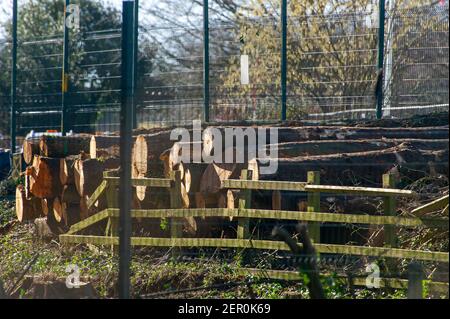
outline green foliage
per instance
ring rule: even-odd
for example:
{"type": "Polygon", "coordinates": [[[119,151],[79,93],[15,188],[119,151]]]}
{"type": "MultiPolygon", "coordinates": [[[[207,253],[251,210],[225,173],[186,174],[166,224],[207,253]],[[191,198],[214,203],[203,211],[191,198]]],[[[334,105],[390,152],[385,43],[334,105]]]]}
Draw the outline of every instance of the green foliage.
{"type": "Polygon", "coordinates": [[[269,282],[267,283],[255,284],[251,286],[259,298],[268,299],[280,299],[283,288],[281,284],[276,282],[269,282]]]}
{"type": "MultiPolygon", "coordinates": [[[[80,4],[80,30],[69,30],[69,70],[70,85],[69,89],[73,92],[100,90],[95,94],[79,94],[70,96],[72,105],[93,105],[97,112],[77,112],[76,106],[71,108],[72,114],[71,121],[77,122],[79,130],[87,132],[92,129],[92,125],[102,120],[98,115],[111,111],[98,105],[110,105],[117,102],[117,93],[112,91],[120,88],[120,54],[121,42],[120,38],[121,20],[121,14],[119,10],[103,1],[80,0],[73,3],[80,4]],[[100,31],[105,32],[95,35],[94,31],[100,31]],[[105,63],[113,63],[108,67],[104,67],[105,63]]],[[[57,105],[61,102],[50,95],[54,93],[59,93],[61,89],[62,45],[64,0],[32,0],[21,2],[19,6],[18,27],[18,83],[17,92],[18,96],[33,94],[38,95],[46,93],[48,97],[40,97],[35,100],[22,102],[22,107],[28,107],[31,101],[33,107],[39,106],[47,108],[51,105],[57,105]],[[36,43],[36,41],[49,39],[48,43],[36,43]]],[[[140,42],[138,57],[138,69],[140,75],[150,73],[153,68],[153,60],[157,51],[155,44],[147,41],[140,42]]],[[[0,44],[0,69],[9,70],[11,54],[9,48],[0,44]]],[[[10,72],[1,72],[0,77],[0,96],[8,96],[10,91],[10,72]]],[[[59,116],[46,115],[44,123],[51,126],[59,126],[59,116]]],[[[38,116],[22,118],[21,125],[34,127],[38,116]]],[[[7,37],[11,37],[11,21],[7,20],[4,25],[7,37]]],[[[1,132],[8,127],[7,117],[0,119],[1,132]]],[[[9,104],[4,104],[0,99],[0,111],[8,111],[9,104]]]]}
{"type": "Polygon", "coordinates": [[[2,200],[4,201],[0,201],[0,227],[15,219],[16,217],[13,202],[8,201],[6,200],[2,200]]]}
{"type": "Polygon", "coordinates": [[[8,179],[7,179],[0,181],[0,197],[11,196],[15,194],[16,187],[19,183],[20,185],[21,180],[15,180],[10,178],[8,179]]]}

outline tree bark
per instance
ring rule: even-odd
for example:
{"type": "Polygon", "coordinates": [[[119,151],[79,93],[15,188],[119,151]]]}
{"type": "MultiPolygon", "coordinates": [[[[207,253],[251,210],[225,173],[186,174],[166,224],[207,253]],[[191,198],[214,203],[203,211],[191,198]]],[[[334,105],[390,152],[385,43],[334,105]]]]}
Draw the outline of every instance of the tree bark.
{"type": "Polygon", "coordinates": [[[146,177],[150,177],[149,174],[154,174],[157,172],[150,172],[151,163],[155,163],[159,160],[162,153],[169,149],[173,147],[174,141],[170,140],[170,131],[164,131],[159,133],[144,135],[139,135],[136,139],[133,149],[132,160],[132,164],[137,172],[137,173],[145,176],[146,177]]]}
{"type": "Polygon", "coordinates": [[[41,201],[39,198],[32,196],[31,198],[27,199],[25,195],[25,191],[23,186],[19,185],[16,189],[16,211],[17,219],[21,222],[27,221],[29,220],[33,220],[40,217],[44,215],[42,210],[42,206],[41,201]]]}
{"type": "Polygon", "coordinates": [[[75,182],[74,179],[74,165],[76,160],[79,159],[79,156],[74,155],[65,158],[61,158],[60,161],[60,169],[59,176],[61,184],[64,185],[72,184],[75,182]]]}
{"type": "Polygon", "coordinates": [[[338,154],[289,158],[281,158],[277,160],[278,169],[275,174],[267,175],[262,175],[261,179],[267,180],[288,181],[306,181],[307,171],[320,171],[322,176],[321,180],[323,184],[336,185],[337,183],[345,185],[376,186],[380,186],[382,175],[392,170],[409,170],[409,177],[413,179],[417,178],[416,174],[422,171],[427,174],[430,169],[430,163],[434,163],[433,168],[443,173],[448,174],[448,152],[435,152],[423,151],[411,148],[406,143],[399,146],[379,151],[374,151],[345,154],[338,154]]]}
{"type": "Polygon", "coordinates": [[[103,173],[105,170],[114,169],[118,168],[120,164],[120,160],[116,158],[109,158],[105,160],[94,159],[82,160],[76,160],[74,167],[74,175],[75,185],[78,192],[80,196],[91,196],[103,180],[103,173]]]}
{"type": "Polygon", "coordinates": [[[90,142],[90,155],[91,159],[107,156],[112,156],[119,157],[120,153],[120,136],[107,136],[97,135],[91,137],[90,142]]]}
{"type": "Polygon", "coordinates": [[[40,150],[40,154],[45,157],[62,158],[72,155],[77,155],[83,152],[89,154],[90,149],[89,148],[90,136],[86,135],[87,136],[66,136],[62,137],[46,136],[42,136],[39,143],[40,150]]]}
{"type": "Polygon", "coordinates": [[[35,155],[39,155],[40,153],[39,143],[39,139],[25,139],[23,142],[23,156],[25,163],[29,165],[32,164],[33,159],[35,155]]]}
{"type": "Polygon", "coordinates": [[[33,164],[31,168],[27,170],[27,172],[29,179],[29,187],[30,193],[39,198],[54,198],[60,195],[62,190],[61,182],[59,177],[60,167],[60,160],[57,158],[50,158],[39,156],[34,156],[33,164]]]}
{"type": "Polygon", "coordinates": [[[278,157],[285,158],[304,156],[326,155],[344,153],[354,153],[381,150],[397,146],[404,142],[409,143],[412,147],[424,150],[439,150],[447,148],[449,141],[448,139],[436,140],[412,139],[370,139],[366,140],[329,140],[298,142],[290,142],[267,146],[267,150],[271,147],[278,152],[278,157]]]}

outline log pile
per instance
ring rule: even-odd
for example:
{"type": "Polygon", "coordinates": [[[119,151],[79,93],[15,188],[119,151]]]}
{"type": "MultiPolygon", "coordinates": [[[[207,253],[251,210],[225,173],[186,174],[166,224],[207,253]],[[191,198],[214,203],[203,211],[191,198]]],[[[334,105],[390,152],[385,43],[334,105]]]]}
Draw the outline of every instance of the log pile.
{"type": "MultiPolygon", "coordinates": [[[[198,208],[237,207],[241,194],[236,190],[221,190],[222,181],[226,179],[239,179],[243,169],[248,169],[251,180],[306,181],[307,171],[320,171],[322,184],[358,186],[380,186],[382,173],[391,172],[406,174],[414,180],[421,171],[427,174],[448,174],[448,127],[426,128],[329,127],[278,127],[278,141],[271,141],[269,135],[265,136],[268,151],[278,151],[278,157],[272,160],[277,161],[278,171],[270,175],[261,175],[262,167],[268,165],[261,158],[244,156],[243,163],[204,162],[201,151],[210,151],[213,144],[213,136],[207,130],[201,142],[177,143],[170,139],[171,130],[157,130],[134,135],[131,161],[133,178],[169,177],[178,171],[181,177],[181,208],[198,208]],[[182,154],[189,149],[189,157],[182,154]]],[[[106,207],[105,200],[99,200],[89,212],[86,203],[103,180],[103,171],[117,169],[119,165],[119,136],[91,136],[80,135],[73,137],[43,137],[38,140],[26,140],[23,145],[24,160],[29,165],[25,173],[25,185],[17,187],[17,215],[20,222],[44,216],[58,225],[69,226],[106,207]]],[[[170,194],[168,189],[149,189],[144,186],[134,187],[133,208],[140,209],[169,208],[170,194]]],[[[253,200],[252,207],[265,208],[276,208],[287,205],[279,192],[259,192],[253,200]]],[[[202,229],[208,229],[212,223],[200,218],[194,220],[185,218],[185,231],[190,235],[202,233],[202,229]]],[[[214,150],[214,154],[230,154],[235,159],[239,152],[234,148],[226,149],[223,139],[220,148],[214,150]]],[[[243,154],[251,147],[245,138],[243,154]]],[[[219,132],[225,133],[227,127],[213,127],[219,132]]],[[[269,133],[256,130],[256,138],[269,133]]],[[[244,130],[248,127],[232,127],[244,130]]],[[[212,222],[223,223],[223,219],[212,222]]],[[[299,207],[296,202],[292,207],[299,207]]]]}
{"type": "Polygon", "coordinates": [[[45,216],[49,225],[54,233],[62,232],[75,223],[90,216],[96,211],[88,212],[86,206],[87,198],[92,194],[102,181],[104,170],[115,169],[119,167],[118,149],[119,137],[105,137],[81,135],[60,137],[50,136],[43,136],[39,139],[25,140],[23,144],[23,154],[25,162],[29,165],[24,173],[26,184],[17,186],[16,195],[16,212],[19,221],[33,220],[45,216]],[[91,154],[95,154],[95,158],[91,158],[91,154]],[[92,143],[93,137],[97,142],[92,143]]]}
{"type": "MultiPolygon", "coordinates": [[[[242,169],[250,171],[252,180],[307,181],[307,171],[320,171],[322,184],[337,185],[381,187],[383,173],[393,172],[406,179],[415,180],[425,175],[438,173],[448,175],[448,153],[449,133],[447,127],[429,128],[380,128],[350,127],[279,127],[277,144],[268,145],[266,149],[279,152],[276,158],[278,169],[276,173],[268,175],[260,175],[260,168],[268,164],[257,157],[253,158],[244,157],[244,163],[192,163],[194,157],[198,159],[199,147],[193,143],[178,143],[162,153],[160,158],[163,162],[166,176],[177,169],[181,172],[184,189],[188,195],[189,201],[183,200],[185,207],[198,208],[236,208],[240,195],[238,190],[229,191],[221,189],[221,182],[226,179],[239,179],[242,169]],[[177,163],[175,157],[182,157],[183,150],[189,150],[190,163],[177,163]]],[[[252,207],[266,209],[281,209],[282,204],[285,209],[298,209],[305,199],[300,200],[297,195],[283,198],[279,192],[264,192],[253,192],[252,207]]],[[[198,235],[210,236],[214,224],[219,226],[221,232],[226,219],[214,218],[196,218],[198,235]]],[[[228,127],[214,127],[215,131],[221,131],[221,149],[212,151],[224,154],[228,151],[236,158],[237,151],[233,149],[225,149],[225,132],[228,127]]],[[[203,136],[201,149],[208,152],[213,149],[213,135],[207,132],[203,136]]],[[[248,140],[244,139],[244,154],[249,147],[248,140]]],[[[267,143],[272,142],[267,129],[265,138],[267,143]]],[[[260,132],[256,131],[256,140],[258,140],[260,132]]],[[[235,140],[242,137],[234,136],[235,140]]],[[[245,130],[247,127],[237,127],[245,130]]]]}

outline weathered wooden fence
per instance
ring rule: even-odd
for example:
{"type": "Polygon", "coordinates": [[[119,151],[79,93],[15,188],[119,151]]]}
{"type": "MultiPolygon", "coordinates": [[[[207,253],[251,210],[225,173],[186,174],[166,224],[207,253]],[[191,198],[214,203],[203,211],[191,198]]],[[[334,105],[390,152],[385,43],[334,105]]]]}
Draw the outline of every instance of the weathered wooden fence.
{"type": "MultiPolygon", "coordinates": [[[[221,188],[241,190],[238,208],[206,208],[202,209],[192,208],[182,208],[181,193],[181,178],[179,172],[173,172],[170,178],[141,178],[132,180],[133,186],[144,186],[152,188],[167,188],[170,193],[170,209],[131,210],[131,218],[164,218],[169,220],[171,238],[131,237],[132,246],[175,247],[209,247],[289,251],[288,245],[280,241],[255,239],[250,236],[250,219],[258,219],[296,221],[308,222],[309,232],[317,252],[323,254],[334,254],[394,258],[449,263],[449,256],[447,252],[413,250],[399,248],[395,231],[396,227],[419,227],[449,229],[449,218],[434,218],[418,216],[412,217],[396,216],[396,199],[401,196],[408,197],[418,196],[413,191],[395,189],[395,181],[392,175],[387,174],[383,176],[383,188],[374,188],[320,185],[319,172],[309,172],[307,182],[251,181],[247,170],[243,170],[239,180],[224,180],[221,188]],[[320,224],[325,222],[354,224],[385,225],[385,247],[359,246],[321,243],[320,224]],[[320,212],[320,193],[342,194],[356,196],[369,196],[384,197],[384,216],[362,215],[349,213],[341,214],[320,212]],[[238,220],[237,238],[183,238],[181,219],[187,217],[232,217],[238,220]],[[252,209],[250,204],[251,194],[255,190],[268,190],[276,192],[287,191],[306,192],[308,196],[307,211],[293,211],[252,209]]],[[[118,177],[113,177],[106,173],[102,183],[88,201],[89,208],[102,196],[106,195],[108,208],[72,226],[68,232],[60,236],[61,243],[87,243],[101,245],[118,245],[119,241],[117,229],[119,216],[117,187],[120,181],[118,177]],[[79,232],[103,220],[108,221],[104,235],[83,235],[79,232]]],[[[242,272],[251,273],[262,272],[267,276],[278,279],[299,279],[298,273],[286,271],[251,269],[243,269],[242,272]]],[[[396,288],[407,288],[407,280],[387,278],[381,280],[381,285],[396,288]]],[[[432,204],[432,208],[448,205],[448,198],[432,204]]],[[[440,290],[448,290],[448,283],[432,283],[440,290]]],[[[355,278],[354,285],[365,285],[365,280],[355,278]]],[[[415,210],[419,213],[430,209],[430,205],[415,210]]]]}

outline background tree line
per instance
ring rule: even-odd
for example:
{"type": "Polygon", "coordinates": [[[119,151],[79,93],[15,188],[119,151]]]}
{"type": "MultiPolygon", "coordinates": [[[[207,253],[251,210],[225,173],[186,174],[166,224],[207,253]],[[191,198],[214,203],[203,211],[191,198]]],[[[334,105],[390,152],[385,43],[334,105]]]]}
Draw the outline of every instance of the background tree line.
{"type": "MultiPolygon", "coordinates": [[[[377,77],[376,59],[377,51],[377,0],[316,0],[298,1],[290,0],[288,4],[288,115],[290,119],[306,118],[312,113],[322,113],[374,107],[374,88],[377,77]]],[[[278,119],[280,107],[280,51],[281,47],[280,0],[211,0],[210,5],[210,61],[211,103],[215,120],[261,119],[278,119]],[[248,54],[250,62],[250,85],[240,85],[240,57],[248,54]]],[[[138,95],[139,124],[143,126],[199,118],[202,112],[203,94],[203,0],[168,0],[164,1],[141,1],[139,34],[138,95]]],[[[448,103],[448,3],[428,0],[397,0],[389,4],[385,35],[390,54],[386,54],[385,63],[389,65],[389,80],[385,84],[391,106],[426,103],[448,103]]],[[[102,130],[108,130],[108,123],[117,123],[120,53],[120,9],[97,1],[79,0],[81,8],[81,31],[71,37],[71,102],[75,123],[86,123],[77,130],[92,130],[100,128],[92,124],[103,123],[102,130]]],[[[19,46],[19,96],[36,94],[37,98],[21,98],[20,103],[25,109],[59,109],[59,96],[42,96],[43,91],[48,95],[60,91],[61,65],[63,0],[29,0],[21,4],[19,19],[19,39],[39,39],[55,35],[49,43],[34,45],[21,42],[19,46]],[[55,54],[45,59],[36,57],[55,54]]],[[[10,57],[9,46],[0,43],[0,68],[8,71],[10,57]]],[[[9,72],[0,72],[0,95],[9,96],[9,72]]],[[[29,125],[50,118],[32,115],[29,125]]],[[[7,117],[2,116],[2,132],[8,127],[7,117]]],[[[10,20],[5,23],[6,36],[10,35],[10,20]]],[[[0,108],[4,110],[10,106],[3,98],[0,108]]],[[[49,121],[58,126],[58,114],[49,121]]]]}

